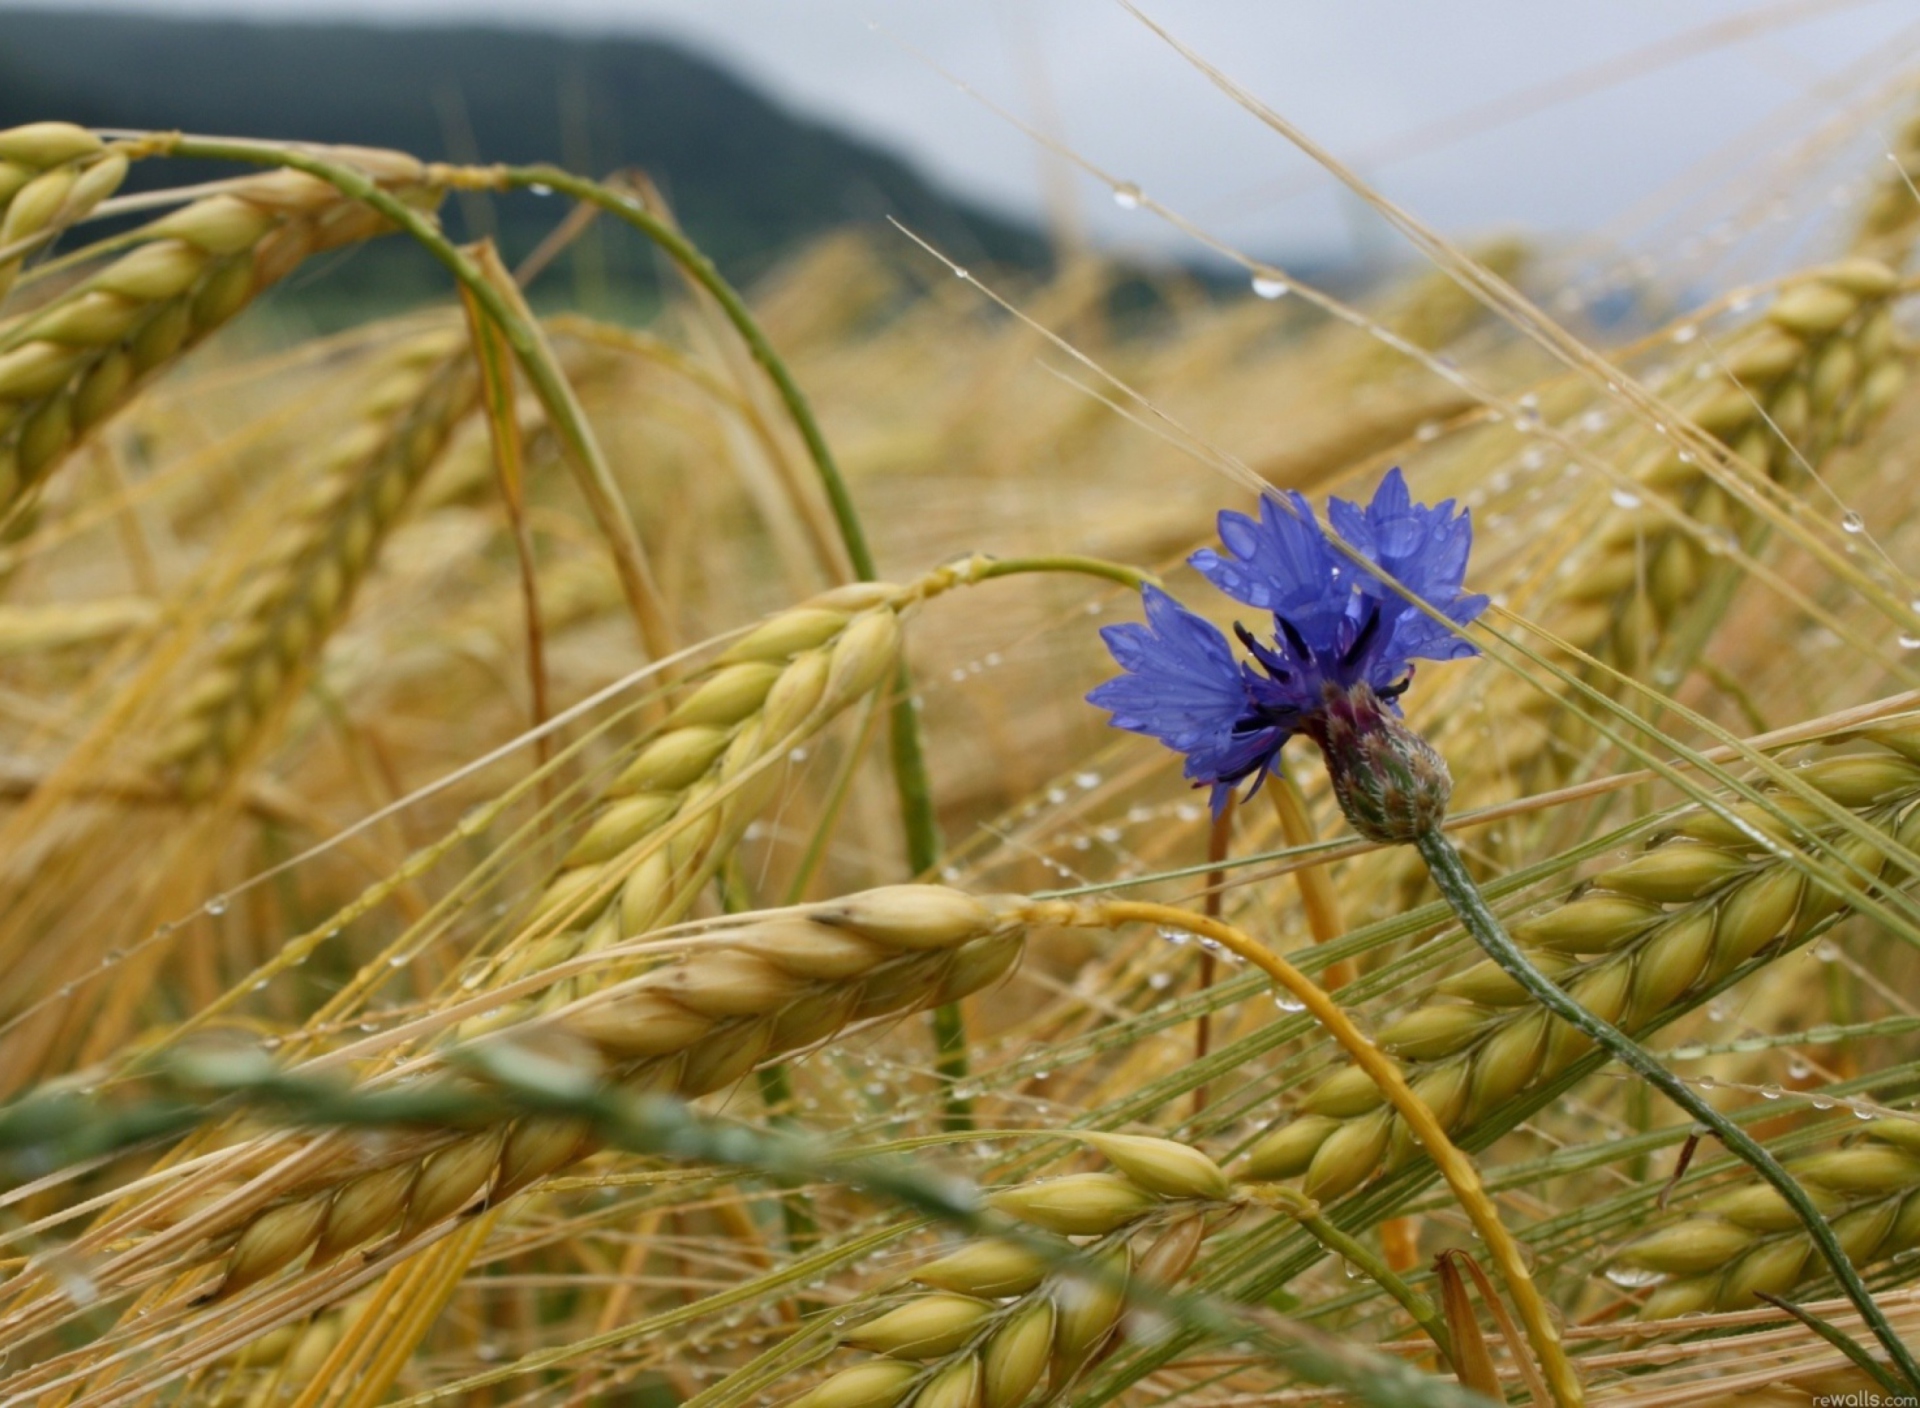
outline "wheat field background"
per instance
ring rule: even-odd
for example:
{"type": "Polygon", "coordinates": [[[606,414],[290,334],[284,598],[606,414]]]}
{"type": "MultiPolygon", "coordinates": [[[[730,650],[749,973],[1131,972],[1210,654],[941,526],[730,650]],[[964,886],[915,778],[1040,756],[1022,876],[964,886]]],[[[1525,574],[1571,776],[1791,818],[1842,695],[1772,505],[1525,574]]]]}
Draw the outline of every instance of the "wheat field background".
{"type": "MultiPolygon", "coordinates": [[[[1234,250],[1115,174],[1083,166],[1125,205],[1241,265],[1240,295],[1075,256],[1047,278],[959,266],[908,230],[837,236],[738,293],[682,234],[646,174],[432,164],[402,153],[43,124],[0,132],[0,1337],[0,1402],[71,1405],[647,1404],[966,1408],[1109,1404],[1791,1403],[1920,1392],[1893,1347],[1920,1343],[1920,906],[1920,485],[1912,354],[1920,86],[1897,72],[1860,88],[1779,152],[1703,240],[1575,279],[1567,252],[1522,236],[1458,248],[1326,159],[1421,254],[1422,268],[1353,305],[1234,250]],[[1496,911],[1541,969],[1762,1144],[1804,1190],[1815,1225],[1734,1151],[1482,960],[1410,852],[1354,839],[1307,741],[1288,746],[1286,774],[1216,822],[1166,750],[1112,730],[1083,696],[1112,671],[1097,627],[1140,617],[1139,585],[1195,586],[1184,559],[1267,487],[1362,498],[1397,464],[1421,497],[1472,509],[1482,658],[1423,668],[1406,709],[1453,769],[1452,834],[1496,911]],[[318,338],[253,302],[367,240],[417,240],[447,271],[443,301],[318,338]],[[521,290],[587,225],[656,248],[681,281],[646,326],[531,308],[521,290]],[[555,234],[530,268],[446,239],[434,213],[456,191],[548,194],[555,234]],[[122,196],[126,173],[188,158],[228,163],[215,185],[122,196]],[[1269,950],[1332,994],[1275,985],[1269,950]],[[1625,325],[1600,316],[1624,292],[1648,314],[1625,325]]],[[[1312,142],[1207,69],[1279,141],[1312,142]]]]}

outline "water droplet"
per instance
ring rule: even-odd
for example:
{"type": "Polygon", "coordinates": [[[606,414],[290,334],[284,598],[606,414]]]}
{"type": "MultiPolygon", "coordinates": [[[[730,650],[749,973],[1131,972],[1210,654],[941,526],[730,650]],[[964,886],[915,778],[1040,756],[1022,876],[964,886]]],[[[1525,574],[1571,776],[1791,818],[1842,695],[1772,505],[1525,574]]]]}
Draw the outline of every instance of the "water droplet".
{"type": "Polygon", "coordinates": [[[1130,182],[1124,182],[1114,186],[1112,194],[1114,203],[1122,209],[1132,210],[1139,208],[1143,199],[1143,192],[1137,184],[1130,182]]]}
{"type": "Polygon", "coordinates": [[[1853,1107],[1852,1112],[1857,1121],[1870,1122],[1876,1118],[1876,1114],[1872,1110],[1860,1107],[1853,1107]]]}
{"type": "Polygon", "coordinates": [[[92,1279],[78,1270],[62,1270],[57,1274],[61,1290],[74,1305],[83,1308],[93,1305],[99,1298],[98,1288],[92,1279]]]}
{"type": "Polygon", "coordinates": [[[1099,786],[1102,780],[1101,776],[1098,772],[1090,771],[1083,771],[1075,774],[1073,780],[1076,786],[1084,790],[1091,790],[1099,786]]]}
{"type": "Polygon", "coordinates": [[[1682,324],[1674,329],[1671,335],[1671,342],[1680,345],[1686,345],[1696,340],[1699,334],[1698,326],[1691,324],[1682,324]]]}
{"type": "Polygon", "coordinates": [[[1835,1102],[1831,1097],[1817,1095],[1810,1097],[1809,1102],[1812,1108],[1819,1111],[1827,1111],[1833,1109],[1835,1102]]]}
{"type": "Polygon", "coordinates": [[[1920,634],[1907,633],[1903,632],[1898,637],[1898,644],[1905,649],[1920,649],[1920,634]]]}
{"type": "Polygon", "coordinates": [[[1439,422],[1431,420],[1419,422],[1415,430],[1415,439],[1421,442],[1430,442],[1437,439],[1442,433],[1443,427],[1439,422]]]}
{"type": "Polygon", "coordinates": [[[1268,300],[1278,300],[1291,292],[1291,285],[1282,278],[1264,274],[1255,274],[1251,281],[1251,289],[1258,297],[1268,300]]]}
{"type": "Polygon", "coordinates": [[[1641,1268],[1625,1266],[1615,1266],[1607,1269],[1603,1274],[1608,1281],[1617,1286],[1628,1289],[1638,1289],[1658,1284],[1665,1280],[1664,1273],[1641,1268]]]}
{"type": "Polygon", "coordinates": [[[1841,526],[1844,531],[1850,534],[1859,534],[1865,530],[1865,521],[1857,511],[1848,510],[1841,518],[1841,526]]]}
{"type": "Polygon", "coordinates": [[[1610,499],[1615,506],[1624,509],[1633,509],[1641,506],[1642,500],[1638,494],[1624,488],[1615,488],[1610,493],[1610,499]]]}
{"type": "Polygon", "coordinates": [[[1306,1005],[1289,991],[1283,989],[1275,992],[1274,1001],[1279,1010],[1285,1013],[1298,1013],[1306,1010],[1306,1005]]]}
{"type": "Polygon", "coordinates": [[[1816,960],[1822,963],[1834,963],[1840,956],[1840,950],[1831,940],[1822,938],[1813,946],[1812,953],[1816,960]]]}
{"type": "Polygon", "coordinates": [[[553,193],[553,188],[549,185],[542,183],[532,183],[526,188],[534,195],[540,197],[550,197],[553,193]]]}
{"type": "Polygon", "coordinates": [[[956,278],[964,281],[970,279],[970,272],[964,267],[954,266],[953,273],[956,278]]]}
{"type": "Polygon", "coordinates": [[[229,905],[228,898],[224,895],[218,895],[206,902],[205,909],[209,915],[217,917],[224,914],[227,910],[229,905]]]}
{"type": "Polygon", "coordinates": [[[1811,1075],[1812,1067],[1805,1059],[1794,1057],[1788,1061],[1787,1073],[1790,1080],[1797,1081],[1803,1081],[1811,1075]]]}
{"type": "Polygon", "coordinates": [[[1778,1085],[1768,1084],[1759,1088],[1759,1093],[1762,1099],[1775,1102],[1783,1097],[1783,1091],[1778,1085]]]}
{"type": "Polygon", "coordinates": [[[1149,988],[1155,991],[1164,991],[1172,985],[1173,979],[1171,975],[1163,972],[1157,972],[1150,975],[1147,981],[1149,988]]]}
{"type": "Polygon", "coordinates": [[[1183,946],[1192,939],[1193,935],[1186,930],[1171,926],[1160,926],[1158,931],[1161,937],[1177,946],[1183,946]]]}

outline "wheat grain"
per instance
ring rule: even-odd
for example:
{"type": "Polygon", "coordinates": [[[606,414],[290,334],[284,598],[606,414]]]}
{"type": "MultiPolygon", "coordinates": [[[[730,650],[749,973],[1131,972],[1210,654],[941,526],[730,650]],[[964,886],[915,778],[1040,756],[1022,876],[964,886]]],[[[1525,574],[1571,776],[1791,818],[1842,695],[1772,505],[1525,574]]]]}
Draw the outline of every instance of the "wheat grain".
{"type": "Polygon", "coordinates": [[[128,169],[127,155],[110,149],[97,136],[83,128],[60,122],[42,122],[0,131],[0,304],[7,298],[29,249],[51,241],[60,231],[81,220],[120,186],[128,169]]]}

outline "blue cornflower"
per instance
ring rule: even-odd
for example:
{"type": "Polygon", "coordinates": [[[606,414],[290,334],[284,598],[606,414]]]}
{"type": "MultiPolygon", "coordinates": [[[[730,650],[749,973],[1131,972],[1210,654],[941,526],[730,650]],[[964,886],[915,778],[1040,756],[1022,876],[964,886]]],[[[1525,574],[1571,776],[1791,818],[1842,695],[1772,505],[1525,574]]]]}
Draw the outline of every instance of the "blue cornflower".
{"type": "Polygon", "coordinates": [[[1337,790],[1345,785],[1336,747],[1350,754],[1395,717],[1415,659],[1449,660],[1475,655],[1476,648],[1412,602],[1409,591],[1455,625],[1466,625],[1483,611],[1487,598],[1461,591],[1471,540],[1470,516],[1448,501],[1432,506],[1413,503],[1400,470],[1392,470],[1366,507],[1336,499],[1328,507],[1334,530],[1365,562],[1337,550],[1302,495],[1262,499],[1258,518],[1224,511],[1217,522],[1225,554],[1205,548],[1190,559],[1203,576],[1230,597],[1272,613],[1273,633],[1267,640],[1237,622],[1234,630],[1253,662],[1237,661],[1222,632],[1155,587],[1144,588],[1147,623],[1107,627],[1102,636],[1125,673],[1090,692],[1089,701],[1112,712],[1114,726],[1149,735],[1185,755],[1185,775],[1197,785],[1210,785],[1216,815],[1239,783],[1274,770],[1284,742],[1299,732],[1314,737],[1333,766],[1337,790]]]}

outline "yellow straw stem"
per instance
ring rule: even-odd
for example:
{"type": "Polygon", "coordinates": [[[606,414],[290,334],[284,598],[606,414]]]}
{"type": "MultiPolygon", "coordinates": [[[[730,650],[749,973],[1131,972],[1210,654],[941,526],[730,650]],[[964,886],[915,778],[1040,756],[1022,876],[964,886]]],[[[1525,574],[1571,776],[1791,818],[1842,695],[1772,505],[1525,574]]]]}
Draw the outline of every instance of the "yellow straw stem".
{"type": "MultiPolygon", "coordinates": [[[[1346,929],[1328,869],[1324,864],[1306,866],[1295,873],[1306,917],[1315,944],[1325,944],[1345,935],[1346,929]]],[[[1290,849],[1310,846],[1319,840],[1299,788],[1290,775],[1282,773],[1270,780],[1269,789],[1285,842],[1290,849]]],[[[1343,958],[1325,971],[1329,989],[1339,989],[1353,980],[1355,973],[1353,961],[1343,958]]]]}

